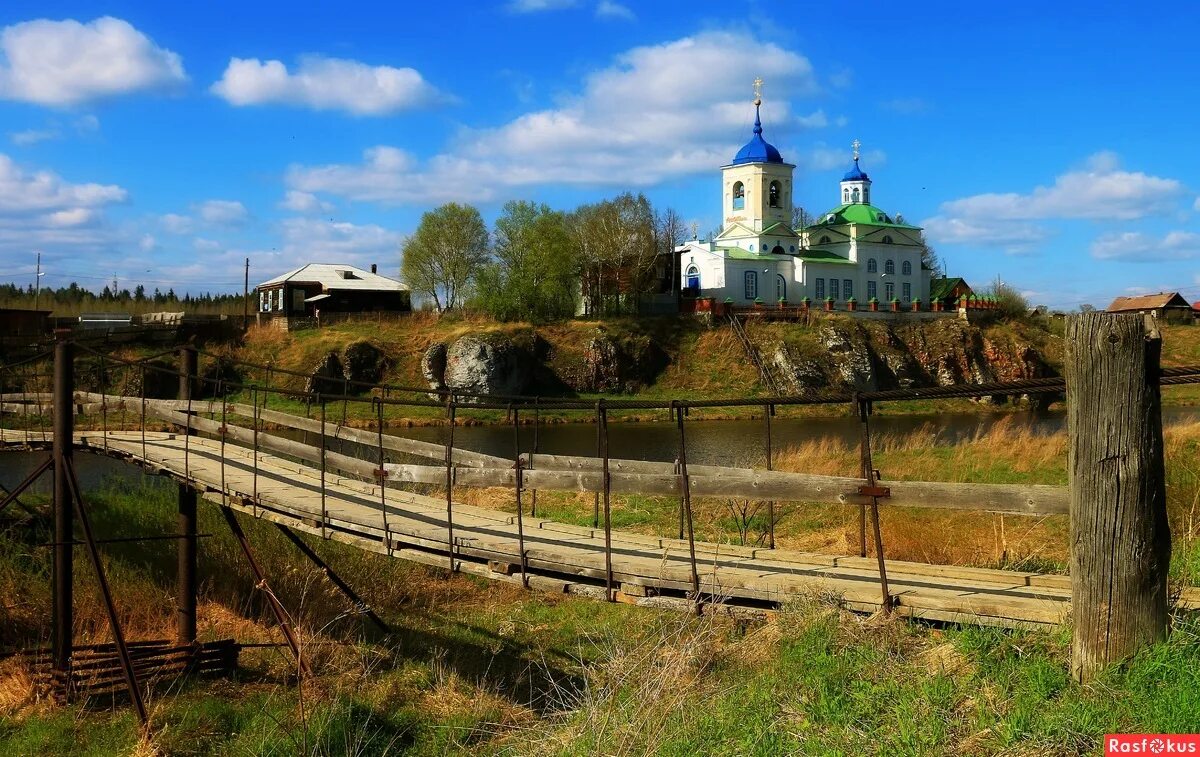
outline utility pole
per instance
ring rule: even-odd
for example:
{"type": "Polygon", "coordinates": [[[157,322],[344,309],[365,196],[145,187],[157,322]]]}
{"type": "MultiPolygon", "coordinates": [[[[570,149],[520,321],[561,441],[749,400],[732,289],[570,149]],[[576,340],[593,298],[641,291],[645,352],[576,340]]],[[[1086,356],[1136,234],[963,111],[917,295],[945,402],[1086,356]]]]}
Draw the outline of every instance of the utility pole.
{"type": "Polygon", "coordinates": [[[40,297],[40,279],[42,275],[40,268],[41,253],[40,251],[36,253],[37,258],[35,278],[35,305],[34,310],[38,309],[40,297]]]}
{"type": "Polygon", "coordinates": [[[248,288],[249,266],[250,262],[248,257],[245,258],[244,279],[243,314],[243,330],[248,329],[248,317],[249,299],[248,288]]]}

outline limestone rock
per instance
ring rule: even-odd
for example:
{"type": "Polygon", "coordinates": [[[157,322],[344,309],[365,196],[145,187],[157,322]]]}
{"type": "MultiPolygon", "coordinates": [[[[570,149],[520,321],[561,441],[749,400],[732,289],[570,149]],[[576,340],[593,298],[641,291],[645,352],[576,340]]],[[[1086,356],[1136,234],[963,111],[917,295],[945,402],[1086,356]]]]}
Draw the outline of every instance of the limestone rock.
{"type": "MultiPolygon", "coordinates": [[[[343,376],[351,382],[362,382],[372,385],[381,383],[389,364],[387,357],[379,348],[365,340],[360,340],[346,346],[341,356],[343,376]]],[[[365,386],[356,386],[352,383],[349,389],[356,394],[366,391],[369,387],[365,386]]]]}
{"type": "MultiPolygon", "coordinates": [[[[447,353],[447,345],[443,342],[437,342],[430,346],[423,354],[420,365],[422,376],[432,390],[441,390],[445,388],[445,376],[447,353]]],[[[440,399],[439,395],[435,393],[430,393],[429,398],[440,399]]]]}
{"type": "Polygon", "coordinates": [[[779,344],[771,357],[771,363],[776,375],[782,380],[783,384],[780,388],[788,393],[803,395],[815,393],[830,388],[830,382],[819,361],[799,356],[796,350],[786,344],[779,344]]]}
{"type": "Polygon", "coordinates": [[[452,389],[484,394],[503,395],[518,395],[525,391],[533,374],[533,359],[523,350],[504,338],[478,335],[467,335],[456,340],[446,351],[443,379],[445,386],[452,389]]]}

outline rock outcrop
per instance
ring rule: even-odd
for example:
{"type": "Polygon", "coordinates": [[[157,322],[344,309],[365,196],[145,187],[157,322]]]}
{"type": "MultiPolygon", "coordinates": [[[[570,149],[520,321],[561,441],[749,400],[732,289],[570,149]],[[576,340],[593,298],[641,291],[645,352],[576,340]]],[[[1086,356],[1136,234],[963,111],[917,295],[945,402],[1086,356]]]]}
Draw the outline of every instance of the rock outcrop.
{"type": "Polygon", "coordinates": [[[341,357],[343,376],[351,382],[351,391],[360,392],[366,388],[361,386],[355,387],[353,382],[361,382],[367,384],[378,384],[382,382],[390,363],[384,352],[368,341],[360,340],[347,345],[343,351],[341,357]]]}
{"type": "Polygon", "coordinates": [[[422,372],[431,389],[448,389],[472,393],[498,395],[519,395],[527,390],[534,373],[534,359],[527,349],[506,338],[486,335],[465,335],[449,345],[437,344],[428,349],[422,359],[422,372]]]}
{"type": "Polygon", "coordinates": [[[327,352],[309,372],[304,387],[305,393],[340,394],[344,391],[344,375],[342,362],[337,352],[327,352]]]}
{"type": "Polygon", "coordinates": [[[588,342],[584,352],[583,373],[576,385],[579,391],[632,393],[651,382],[668,363],[668,356],[657,344],[647,337],[630,336],[619,340],[602,330],[598,331],[588,342]]]}

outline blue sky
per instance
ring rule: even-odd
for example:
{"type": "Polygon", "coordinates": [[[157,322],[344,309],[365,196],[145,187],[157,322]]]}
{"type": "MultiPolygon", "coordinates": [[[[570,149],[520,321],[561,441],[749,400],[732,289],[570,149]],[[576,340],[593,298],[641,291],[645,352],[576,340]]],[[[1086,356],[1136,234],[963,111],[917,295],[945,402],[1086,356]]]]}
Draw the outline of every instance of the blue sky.
{"type": "Polygon", "coordinates": [[[107,279],[194,291],[237,291],[249,255],[252,285],[305,261],[379,263],[383,272],[397,270],[400,244],[426,210],[450,199],[476,204],[490,221],[508,198],[536,199],[566,209],[628,189],[646,192],[658,207],[672,206],[703,232],[719,224],[718,171],[750,134],[753,78],[764,78],[764,133],[797,168],[797,199],[814,214],[837,204],[837,181],[849,162],[849,143],[860,138],[876,205],[922,225],[951,272],[979,285],[999,277],[1051,306],[1103,305],[1114,295],[1171,288],[1200,300],[1200,153],[1190,145],[1197,114],[1193,45],[1200,7],[1093,3],[983,8],[961,3],[887,4],[741,3],[532,0],[449,4],[97,3],[5,2],[0,18],[0,280],[32,281],[34,251],[42,251],[50,286],[73,280],[99,289],[107,279]]]}

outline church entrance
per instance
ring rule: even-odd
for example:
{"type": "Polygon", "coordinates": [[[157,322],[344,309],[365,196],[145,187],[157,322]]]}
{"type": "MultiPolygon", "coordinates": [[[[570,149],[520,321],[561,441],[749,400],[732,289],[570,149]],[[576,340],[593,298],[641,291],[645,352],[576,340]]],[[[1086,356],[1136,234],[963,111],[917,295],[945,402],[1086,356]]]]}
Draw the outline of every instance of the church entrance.
{"type": "Polygon", "coordinates": [[[700,286],[700,275],[698,269],[694,266],[689,266],[686,272],[686,288],[690,289],[699,290],[700,286]]]}

